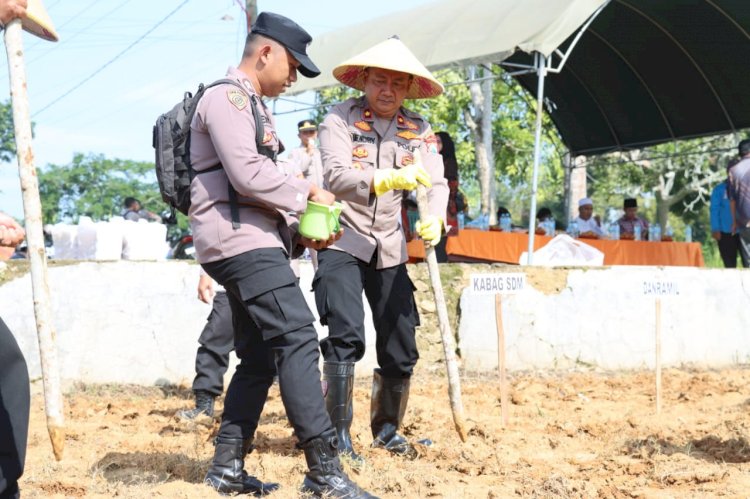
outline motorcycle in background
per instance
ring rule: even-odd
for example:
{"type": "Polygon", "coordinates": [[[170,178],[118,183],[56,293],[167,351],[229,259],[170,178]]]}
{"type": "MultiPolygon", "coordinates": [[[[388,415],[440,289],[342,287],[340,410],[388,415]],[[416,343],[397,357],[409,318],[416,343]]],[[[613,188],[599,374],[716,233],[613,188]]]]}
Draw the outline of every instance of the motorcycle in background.
{"type": "Polygon", "coordinates": [[[193,239],[192,235],[184,235],[176,240],[176,241],[171,247],[167,255],[167,259],[195,259],[195,250],[193,244],[193,239]]]}

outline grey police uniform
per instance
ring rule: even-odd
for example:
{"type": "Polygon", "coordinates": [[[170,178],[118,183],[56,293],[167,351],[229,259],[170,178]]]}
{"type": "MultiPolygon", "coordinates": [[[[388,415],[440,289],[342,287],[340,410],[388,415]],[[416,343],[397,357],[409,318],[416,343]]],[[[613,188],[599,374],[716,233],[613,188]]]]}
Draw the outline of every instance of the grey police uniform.
{"type": "Polygon", "coordinates": [[[281,173],[272,159],[258,151],[252,106],[255,99],[262,114],[264,147],[274,155],[280,147],[271,113],[260,101],[249,80],[238,69],[230,68],[227,75],[243,85],[245,92],[231,85],[220,85],[207,90],[199,104],[191,128],[191,160],[197,174],[191,185],[190,218],[198,260],[208,274],[225,287],[234,319],[236,353],[240,362],[227,390],[219,438],[248,439],[254,435],[269,388],[277,371],[287,414],[298,438],[303,442],[319,435],[331,427],[320,392],[317,336],[313,325],[314,317],[309,310],[289,264],[297,235],[293,227],[297,220],[288,214],[304,210],[311,185],[306,181],[281,173]],[[237,193],[239,228],[233,229],[229,193],[230,185],[237,193]],[[223,169],[199,173],[221,162],[223,169]]]}
{"type": "Polygon", "coordinates": [[[325,188],[323,180],[322,162],[319,149],[313,147],[311,155],[308,151],[306,147],[298,147],[289,152],[288,158],[288,162],[295,165],[301,172],[305,178],[319,187],[325,188]]]}
{"type": "Polygon", "coordinates": [[[328,249],[319,252],[319,266],[314,282],[317,308],[322,322],[329,326],[329,336],[321,342],[321,349],[326,361],[355,362],[361,359],[365,351],[364,312],[361,296],[363,289],[370,305],[377,335],[376,347],[380,374],[387,377],[409,378],[418,359],[414,328],[419,321],[414,301],[413,286],[404,265],[408,258],[404,234],[400,222],[403,190],[394,190],[377,197],[370,192],[375,170],[381,168],[401,168],[414,162],[414,150],[419,148],[424,166],[430,175],[432,186],[428,191],[431,214],[443,219],[447,205],[448,187],[443,175],[442,157],[437,153],[434,136],[428,123],[418,114],[402,108],[391,120],[378,119],[367,105],[365,97],[350,99],[332,108],[319,129],[325,182],[344,205],[341,217],[344,232],[342,238],[328,249]]]}

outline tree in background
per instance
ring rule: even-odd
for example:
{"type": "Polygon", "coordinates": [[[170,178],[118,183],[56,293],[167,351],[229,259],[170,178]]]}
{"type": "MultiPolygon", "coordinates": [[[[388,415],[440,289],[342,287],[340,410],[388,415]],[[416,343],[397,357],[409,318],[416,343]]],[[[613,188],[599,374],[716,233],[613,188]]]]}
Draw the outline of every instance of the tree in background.
{"type": "Polygon", "coordinates": [[[8,101],[4,103],[0,103],[0,162],[9,162],[14,157],[16,152],[11,101],[8,101]]]}
{"type": "Polygon", "coordinates": [[[737,137],[732,134],[712,137],[672,142],[644,149],[588,158],[588,172],[592,180],[592,192],[597,205],[602,207],[609,206],[621,209],[623,197],[636,197],[644,200],[651,220],[659,223],[663,228],[669,225],[682,231],[685,225],[695,225],[694,238],[703,240],[709,232],[708,206],[712,188],[726,177],[726,167],[730,158],[736,156],[737,137]]]}
{"type": "Polygon", "coordinates": [[[153,163],[116,159],[107,159],[102,155],[90,154],[86,155],[78,153],[74,155],[72,162],[66,165],[49,164],[39,171],[39,185],[43,208],[43,223],[71,222],[76,223],[81,216],[89,216],[95,221],[107,220],[113,216],[119,216],[122,212],[124,199],[129,196],[137,197],[146,208],[159,213],[165,207],[161,200],[155,176],[153,163]]]}
{"type": "MultiPolygon", "coordinates": [[[[143,207],[156,213],[165,212],[168,207],[161,199],[153,163],[119,159],[107,159],[102,155],[77,153],[70,164],[64,165],[49,164],[39,171],[39,186],[42,205],[44,223],[77,223],[81,216],[87,216],[96,221],[103,221],[121,215],[125,198],[131,196],[140,200],[143,207]]],[[[189,222],[187,217],[178,212],[176,225],[168,227],[168,239],[173,240],[189,232],[189,222]]]]}

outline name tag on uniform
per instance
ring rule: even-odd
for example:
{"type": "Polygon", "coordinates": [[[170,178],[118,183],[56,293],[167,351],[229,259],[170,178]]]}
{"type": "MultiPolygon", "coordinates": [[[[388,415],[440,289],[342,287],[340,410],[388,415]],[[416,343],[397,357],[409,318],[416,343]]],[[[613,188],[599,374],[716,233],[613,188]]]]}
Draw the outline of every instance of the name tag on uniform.
{"type": "Polygon", "coordinates": [[[375,144],[375,138],[373,137],[369,137],[362,135],[354,133],[350,133],[352,142],[357,142],[371,144],[375,144]]]}

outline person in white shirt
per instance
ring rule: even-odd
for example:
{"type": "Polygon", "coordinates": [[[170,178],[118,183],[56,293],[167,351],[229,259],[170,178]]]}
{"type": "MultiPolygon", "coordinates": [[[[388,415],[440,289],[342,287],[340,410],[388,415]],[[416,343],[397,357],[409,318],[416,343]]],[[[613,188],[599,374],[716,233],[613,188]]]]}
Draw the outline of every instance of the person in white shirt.
{"type": "Polygon", "coordinates": [[[582,236],[590,236],[603,237],[604,233],[597,218],[593,216],[593,200],[587,197],[581,199],[578,204],[579,215],[575,220],[578,226],[579,234],[582,236]]]}

